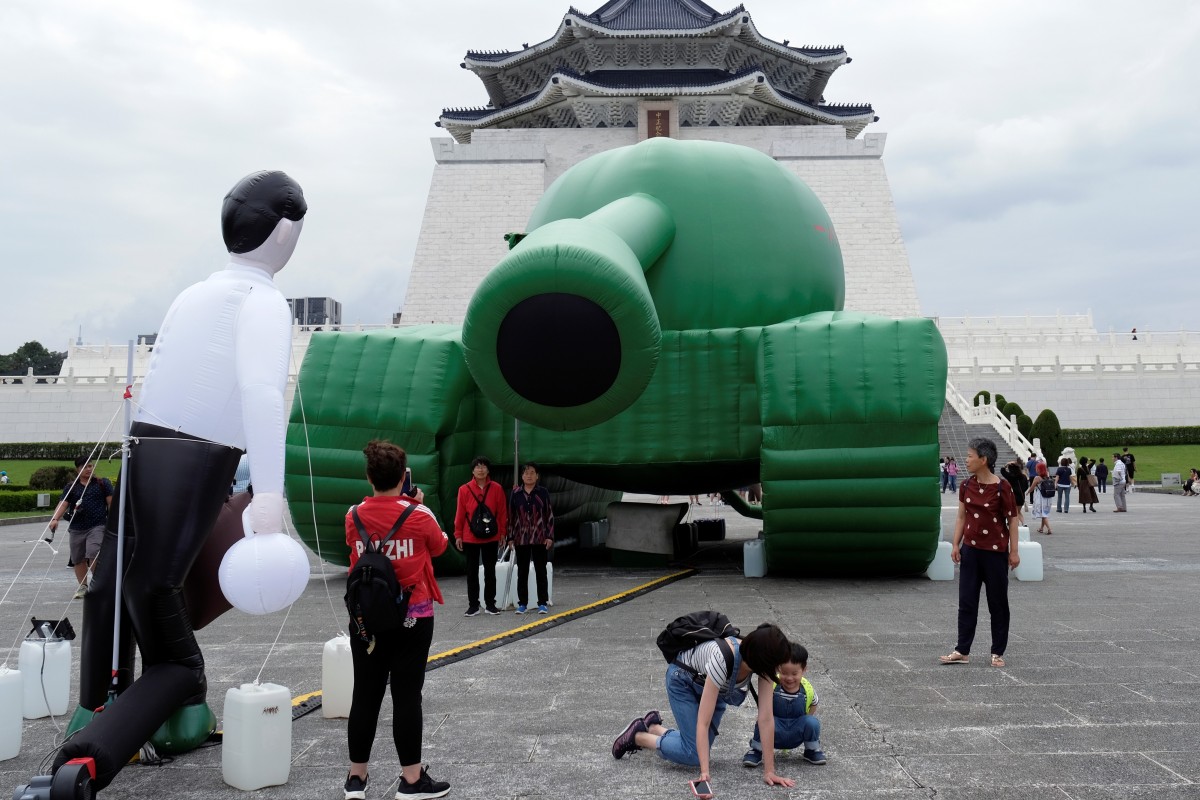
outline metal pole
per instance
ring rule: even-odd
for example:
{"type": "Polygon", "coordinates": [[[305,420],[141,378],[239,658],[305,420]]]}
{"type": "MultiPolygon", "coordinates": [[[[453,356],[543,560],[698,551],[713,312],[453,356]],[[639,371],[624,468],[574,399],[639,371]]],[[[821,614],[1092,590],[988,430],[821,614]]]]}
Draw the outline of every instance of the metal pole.
{"type": "Polygon", "coordinates": [[[514,473],[513,488],[521,485],[519,454],[519,428],[520,424],[519,419],[514,417],[514,473]]]}
{"type": "Polygon", "coordinates": [[[131,339],[128,343],[127,374],[127,384],[123,395],[124,413],[124,425],[121,451],[120,490],[119,495],[117,535],[112,660],[112,667],[110,691],[114,694],[118,681],[120,651],[121,619],[123,607],[122,593],[124,537],[129,476],[128,472],[131,419],[131,407],[133,376],[134,344],[131,339]]]}

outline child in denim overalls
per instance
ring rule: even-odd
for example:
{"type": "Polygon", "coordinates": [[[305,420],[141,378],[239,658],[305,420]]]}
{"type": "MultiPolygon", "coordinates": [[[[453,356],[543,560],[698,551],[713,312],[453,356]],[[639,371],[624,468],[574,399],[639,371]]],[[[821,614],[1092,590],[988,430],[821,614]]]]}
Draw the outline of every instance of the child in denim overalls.
{"type": "MultiPolygon", "coordinates": [[[[779,667],[779,682],[775,687],[772,697],[774,724],[774,745],[777,750],[793,749],[803,745],[802,759],[812,764],[824,765],[828,762],[820,747],[820,720],[816,717],[818,696],[806,676],[808,653],[802,645],[792,643],[790,660],[779,667]]],[[[756,723],[750,744],[750,749],[743,758],[743,764],[748,767],[758,767],[762,762],[762,748],[759,727],[756,723]]]]}

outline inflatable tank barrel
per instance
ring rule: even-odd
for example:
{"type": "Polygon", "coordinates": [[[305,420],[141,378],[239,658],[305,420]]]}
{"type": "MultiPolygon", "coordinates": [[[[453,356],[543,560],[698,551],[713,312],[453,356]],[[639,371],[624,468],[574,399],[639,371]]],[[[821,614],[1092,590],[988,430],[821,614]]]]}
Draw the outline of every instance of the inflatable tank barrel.
{"type": "Polygon", "coordinates": [[[542,226],[525,237],[485,278],[470,301],[463,323],[462,342],[468,369],[488,398],[504,412],[549,430],[577,430],[605,421],[631,405],[648,385],[658,361],[662,332],[645,273],[671,244],[677,227],[666,205],[648,194],[636,193],[614,200],[581,219],[560,219],[542,226]]]}

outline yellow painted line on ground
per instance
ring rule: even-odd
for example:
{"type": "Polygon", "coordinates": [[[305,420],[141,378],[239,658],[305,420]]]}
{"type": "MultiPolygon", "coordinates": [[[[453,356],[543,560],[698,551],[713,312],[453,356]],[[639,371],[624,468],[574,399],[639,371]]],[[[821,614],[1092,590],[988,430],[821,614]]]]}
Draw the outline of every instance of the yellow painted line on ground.
{"type": "MultiPolygon", "coordinates": [[[[662,583],[672,581],[695,572],[695,569],[686,569],[656,579],[600,600],[559,613],[543,617],[535,621],[477,641],[430,656],[427,663],[432,663],[455,656],[463,652],[500,641],[518,633],[534,630],[555,620],[575,615],[619,600],[624,597],[652,588],[662,583]]],[[[314,698],[322,696],[322,690],[294,697],[291,705],[296,706],[314,698]]]]}
{"type": "Polygon", "coordinates": [[[428,662],[433,663],[439,660],[451,657],[466,651],[502,640],[515,634],[535,629],[557,619],[570,616],[611,603],[627,596],[695,572],[692,568],[661,577],[628,590],[589,604],[541,618],[534,622],[449,650],[430,656],[428,662]]]}

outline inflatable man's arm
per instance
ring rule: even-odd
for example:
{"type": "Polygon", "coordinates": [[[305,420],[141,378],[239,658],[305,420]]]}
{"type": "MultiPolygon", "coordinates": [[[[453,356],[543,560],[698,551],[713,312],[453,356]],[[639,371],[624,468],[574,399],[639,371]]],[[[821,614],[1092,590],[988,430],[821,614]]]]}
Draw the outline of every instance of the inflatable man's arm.
{"type": "Polygon", "coordinates": [[[283,485],[286,426],[284,391],[286,387],[291,350],[290,319],[286,302],[276,288],[256,284],[243,305],[236,335],[236,367],[241,396],[242,416],[254,494],[249,516],[255,532],[273,533],[283,531],[283,485]]]}

